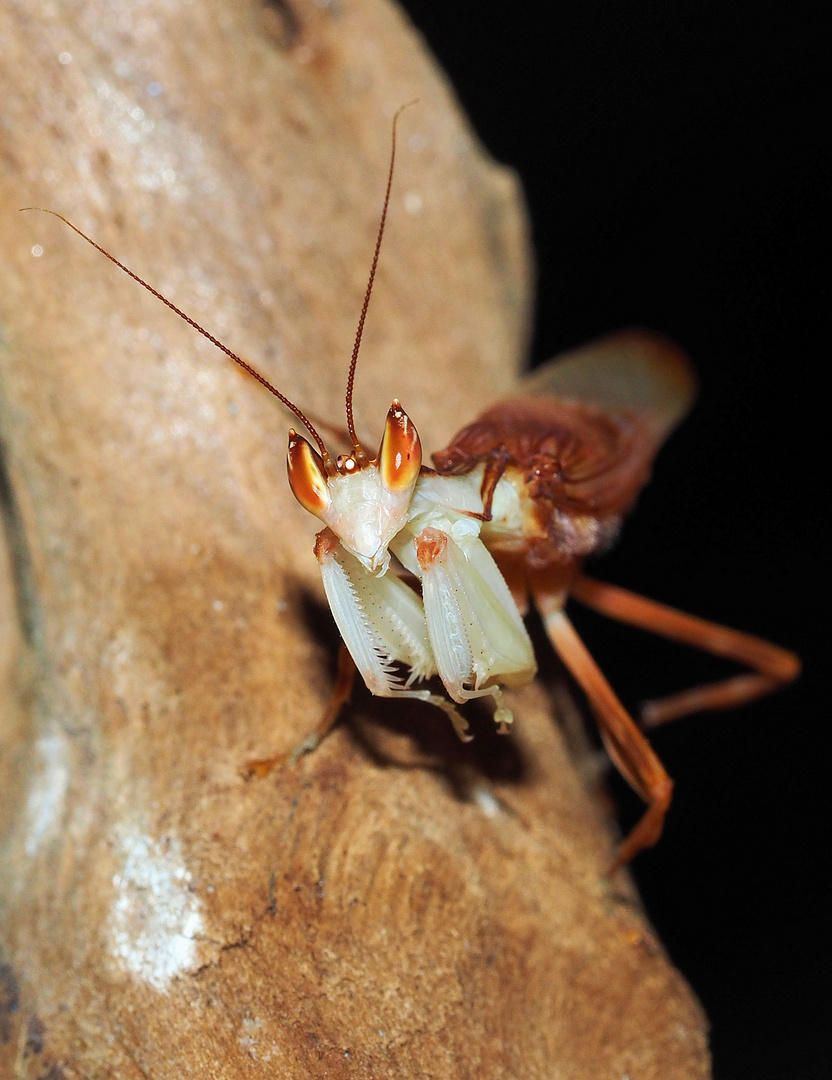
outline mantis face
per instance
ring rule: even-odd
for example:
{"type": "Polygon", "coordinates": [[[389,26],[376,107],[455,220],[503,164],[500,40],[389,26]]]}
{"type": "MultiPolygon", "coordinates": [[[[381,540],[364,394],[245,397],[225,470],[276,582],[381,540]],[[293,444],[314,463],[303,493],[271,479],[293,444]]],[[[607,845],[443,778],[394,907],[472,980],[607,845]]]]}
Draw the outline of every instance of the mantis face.
{"type": "Polygon", "coordinates": [[[422,455],[421,444],[417,431],[398,401],[394,400],[388,412],[377,456],[371,460],[358,444],[352,454],[326,459],[316,452],[308,441],[294,431],[290,430],[287,462],[289,482],[293,492],[302,506],[325,523],[371,575],[383,576],[388,569],[390,558],[388,546],[408,521],[411,498],[421,470],[422,455]]]}

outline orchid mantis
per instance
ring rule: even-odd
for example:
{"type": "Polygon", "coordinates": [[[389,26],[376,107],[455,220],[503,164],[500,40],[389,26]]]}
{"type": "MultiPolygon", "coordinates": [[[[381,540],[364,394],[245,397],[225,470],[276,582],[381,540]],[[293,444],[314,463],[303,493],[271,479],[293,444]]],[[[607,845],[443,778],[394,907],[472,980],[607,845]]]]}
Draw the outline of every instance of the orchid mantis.
{"type": "MultiPolygon", "coordinates": [[[[417,429],[397,399],[390,404],[379,449],[373,454],[357,437],[352,410],[353,387],[361,337],[376,272],[393,179],[397,112],[383,212],[347,380],[346,413],[349,452],[333,456],[309,418],[251,366],[66,219],[50,211],[242,367],[292,411],[313,440],[289,430],[288,481],[299,503],[323,524],[314,545],[324,590],[343,642],[338,681],[330,709],[302,749],[314,749],[349,696],[356,669],[373,695],[417,699],[445,711],[461,738],[469,738],[461,707],[472,698],[492,698],[496,725],[505,732],[513,718],[503,692],[533,680],[537,661],[523,619],[531,601],[538,608],[553,646],[590,701],[611,759],[648,808],[620,847],[614,865],[622,865],[659,838],[673,785],[642,731],[625,710],[576,633],[563,607],[569,595],[605,614],[743,663],[753,672],[649,704],[643,718],[652,725],[699,710],[727,708],[781,686],[798,675],[799,662],[793,654],[751,636],[705,622],[584,576],[583,561],[608,547],[649,475],[653,456],[690,406],[695,389],[690,363],[675,345],[649,332],[632,330],[609,336],[547,364],[521,383],[515,396],[489,409],[433,457],[434,469],[425,465],[417,429]],[[444,694],[424,684],[438,675],[444,694]]],[[[250,763],[263,773],[280,759],[250,763]]]]}

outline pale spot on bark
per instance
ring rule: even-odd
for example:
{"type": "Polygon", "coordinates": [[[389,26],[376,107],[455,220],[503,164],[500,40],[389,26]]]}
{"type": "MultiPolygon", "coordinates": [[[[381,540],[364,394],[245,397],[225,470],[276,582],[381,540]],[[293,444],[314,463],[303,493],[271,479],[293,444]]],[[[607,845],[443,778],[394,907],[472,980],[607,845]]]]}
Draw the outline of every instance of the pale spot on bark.
{"type": "Polygon", "coordinates": [[[163,843],[137,831],[122,835],[119,844],[123,861],[122,870],[113,877],[114,894],[109,923],[110,948],[113,956],[133,974],[158,989],[164,990],[172,978],[194,966],[196,959],[196,937],[202,932],[203,924],[198,897],[189,888],[190,875],[184,864],[178,840],[172,839],[163,843]]]}
{"type": "Polygon", "coordinates": [[[41,737],[36,745],[41,764],[40,768],[36,771],[27,797],[26,806],[27,825],[24,845],[27,856],[34,856],[43,842],[59,825],[69,784],[69,764],[66,741],[62,736],[55,734],[41,737]]]}

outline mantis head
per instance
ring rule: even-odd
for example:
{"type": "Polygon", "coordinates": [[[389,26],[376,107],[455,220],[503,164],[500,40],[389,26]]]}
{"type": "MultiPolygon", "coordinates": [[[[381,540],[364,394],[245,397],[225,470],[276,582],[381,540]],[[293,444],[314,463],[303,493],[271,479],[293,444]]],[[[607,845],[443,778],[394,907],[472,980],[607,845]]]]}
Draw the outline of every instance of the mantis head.
{"type": "Polygon", "coordinates": [[[386,572],[390,559],[388,544],[406,523],[413,491],[420,474],[422,458],[421,443],[416,429],[398,401],[394,400],[387,414],[384,431],[376,458],[370,459],[357,440],[353,453],[334,458],[320,455],[305,438],[290,429],[288,451],[288,476],[292,491],[302,506],[325,523],[370,573],[381,576],[386,572]]]}

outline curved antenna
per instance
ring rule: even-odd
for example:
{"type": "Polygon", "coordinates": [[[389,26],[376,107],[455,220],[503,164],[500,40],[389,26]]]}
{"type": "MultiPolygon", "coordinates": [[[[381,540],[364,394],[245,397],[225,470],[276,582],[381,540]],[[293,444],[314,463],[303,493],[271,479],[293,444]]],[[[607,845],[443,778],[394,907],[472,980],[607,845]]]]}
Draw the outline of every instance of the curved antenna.
{"type": "Polygon", "coordinates": [[[346,394],[346,415],[349,434],[358,456],[362,458],[366,455],[356,435],[353,413],[353,391],[355,374],[363,330],[376,273],[389,204],[394,168],[396,145],[396,130],[398,118],[405,109],[417,102],[416,98],[398,108],[392,120],[392,142],[389,168],[384,202],[370,274],[357,329],[348,376],[346,394]]]}
{"type": "Polygon", "coordinates": [[[174,304],[83,232],[69,220],[55,211],[39,207],[23,207],[20,212],[34,210],[48,214],[59,219],[131,278],[164,304],[245,371],[290,409],[307,429],[317,443],[325,463],[331,461],[331,457],[318,433],[312,424],[298,407],[280,392],[254,368],[181,310],[174,304]]]}

